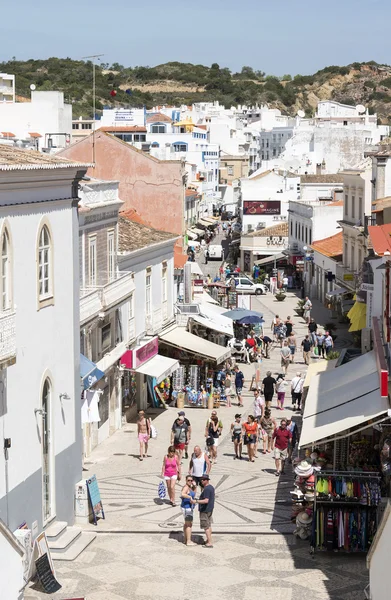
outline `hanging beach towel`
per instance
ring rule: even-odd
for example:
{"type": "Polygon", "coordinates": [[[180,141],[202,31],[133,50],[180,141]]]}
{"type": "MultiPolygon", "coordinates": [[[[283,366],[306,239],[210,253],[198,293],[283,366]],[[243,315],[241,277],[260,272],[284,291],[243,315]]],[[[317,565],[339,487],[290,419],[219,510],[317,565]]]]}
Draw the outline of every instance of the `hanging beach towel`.
{"type": "Polygon", "coordinates": [[[158,495],[160,499],[164,499],[166,496],[166,489],[165,485],[163,481],[162,480],[159,484],[158,489],[158,495]]]}

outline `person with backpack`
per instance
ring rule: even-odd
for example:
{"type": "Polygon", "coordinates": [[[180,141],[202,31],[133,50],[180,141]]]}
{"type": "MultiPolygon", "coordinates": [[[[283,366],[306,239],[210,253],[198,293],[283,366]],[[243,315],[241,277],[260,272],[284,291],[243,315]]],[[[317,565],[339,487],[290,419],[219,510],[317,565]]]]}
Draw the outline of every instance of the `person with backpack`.
{"type": "Polygon", "coordinates": [[[212,466],[209,458],[207,454],[201,450],[201,447],[197,445],[195,447],[189,463],[189,475],[191,475],[195,484],[200,486],[201,477],[205,474],[209,474],[212,466]]]}
{"type": "Polygon", "coordinates": [[[183,452],[189,441],[189,427],[185,422],[184,415],[178,417],[175,421],[171,431],[171,445],[173,445],[175,449],[178,454],[179,460],[181,463],[183,452]]]}

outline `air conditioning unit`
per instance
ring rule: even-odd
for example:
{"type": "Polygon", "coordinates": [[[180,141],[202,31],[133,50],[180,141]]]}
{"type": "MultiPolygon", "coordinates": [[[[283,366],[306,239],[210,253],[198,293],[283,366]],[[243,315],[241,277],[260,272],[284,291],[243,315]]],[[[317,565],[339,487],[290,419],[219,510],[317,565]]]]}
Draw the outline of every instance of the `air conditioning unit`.
{"type": "Polygon", "coordinates": [[[247,228],[247,233],[250,233],[254,231],[253,227],[252,225],[248,225],[247,228]]]}

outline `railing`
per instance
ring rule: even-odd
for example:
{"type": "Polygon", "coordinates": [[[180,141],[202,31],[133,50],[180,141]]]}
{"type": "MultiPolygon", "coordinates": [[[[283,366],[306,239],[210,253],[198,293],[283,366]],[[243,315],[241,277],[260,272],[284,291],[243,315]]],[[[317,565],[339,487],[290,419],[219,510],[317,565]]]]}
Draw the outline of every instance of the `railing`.
{"type": "Polygon", "coordinates": [[[81,322],[85,321],[87,317],[92,317],[102,311],[104,311],[126,299],[135,289],[133,273],[127,273],[120,272],[114,274],[113,281],[108,281],[104,274],[102,274],[97,284],[88,286],[80,289],[80,316],[81,322]],[[101,281],[106,279],[105,284],[101,281]]]}
{"type": "Polygon", "coordinates": [[[16,312],[11,310],[9,311],[0,312],[0,365],[4,365],[6,363],[12,364],[15,360],[16,356],[16,337],[15,328],[16,312]]]}

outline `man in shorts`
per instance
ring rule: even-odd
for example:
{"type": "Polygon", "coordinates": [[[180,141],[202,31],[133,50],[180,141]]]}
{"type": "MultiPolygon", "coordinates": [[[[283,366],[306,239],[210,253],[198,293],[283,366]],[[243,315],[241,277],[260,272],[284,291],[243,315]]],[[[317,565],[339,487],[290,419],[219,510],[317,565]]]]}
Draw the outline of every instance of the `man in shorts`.
{"type": "Polygon", "coordinates": [[[276,428],[273,433],[272,440],[272,448],[274,451],[274,455],[276,467],[276,471],[275,475],[277,476],[281,475],[284,471],[284,467],[285,461],[288,456],[288,448],[289,444],[292,439],[292,435],[291,431],[287,427],[287,423],[286,419],[282,419],[280,423],[280,427],[276,428]]]}
{"type": "Polygon", "coordinates": [[[142,461],[144,456],[147,457],[148,448],[148,444],[150,437],[150,420],[146,418],[144,411],[143,409],[138,410],[137,429],[140,452],[139,460],[142,461]]]}
{"type": "MultiPolygon", "coordinates": [[[[178,413],[178,417],[182,417],[182,415],[184,419],[184,423],[187,425],[188,429],[188,442],[185,447],[185,454],[184,458],[188,460],[188,443],[190,442],[191,438],[191,424],[189,420],[185,416],[185,412],[183,411],[179,411],[178,413]]],[[[175,422],[174,421],[172,428],[173,430],[175,426],[175,422]]]]}
{"type": "Polygon", "coordinates": [[[181,462],[184,449],[188,443],[189,430],[183,416],[179,416],[175,421],[171,433],[171,445],[174,445],[176,451],[178,452],[179,462],[181,462]]]}
{"type": "Polygon", "coordinates": [[[264,396],[266,409],[270,409],[273,396],[275,391],[276,381],[274,377],[272,377],[271,371],[267,371],[266,376],[262,382],[262,390],[261,392],[264,396]]]}
{"type": "Polygon", "coordinates": [[[200,527],[205,530],[206,541],[203,547],[206,548],[213,548],[212,539],[212,525],[213,521],[212,517],[215,501],[215,489],[210,483],[210,479],[209,475],[205,474],[201,477],[201,485],[203,489],[199,499],[195,501],[199,505],[200,523],[200,527]]]}

